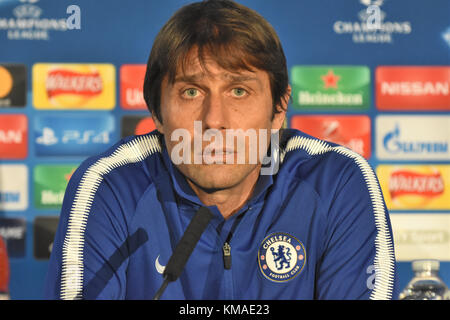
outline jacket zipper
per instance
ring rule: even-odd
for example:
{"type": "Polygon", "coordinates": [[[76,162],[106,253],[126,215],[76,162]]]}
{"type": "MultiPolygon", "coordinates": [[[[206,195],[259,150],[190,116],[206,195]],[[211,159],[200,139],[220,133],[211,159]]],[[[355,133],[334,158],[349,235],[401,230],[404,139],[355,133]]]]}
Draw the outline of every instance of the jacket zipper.
{"type": "Polygon", "coordinates": [[[224,243],[222,248],[223,252],[223,257],[224,269],[226,270],[230,270],[232,266],[231,247],[230,243],[234,232],[244,215],[250,208],[247,208],[241,215],[236,218],[230,231],[228,234],[227,238],[224,243]]]}
{"type": "Polygon", "coordinates": [[[224,298],[229,300],[234,299],[234,295],[232,271],[231,269],[232,265],[231,247],[230,243],[234,233],[238,226],[244,215],[252,207],[249,207],[245,210],[237,217],[232,226],[222,247],[223,258],[224,268],[224,298]]]}
{"type": "Polygon", "coordinates": [[[231,256],[231,248],[230,244],[226,241],[223,246],[223,256],[224,268],[227,270],[231,269],[231,261],[232,263],[231,256]]]}

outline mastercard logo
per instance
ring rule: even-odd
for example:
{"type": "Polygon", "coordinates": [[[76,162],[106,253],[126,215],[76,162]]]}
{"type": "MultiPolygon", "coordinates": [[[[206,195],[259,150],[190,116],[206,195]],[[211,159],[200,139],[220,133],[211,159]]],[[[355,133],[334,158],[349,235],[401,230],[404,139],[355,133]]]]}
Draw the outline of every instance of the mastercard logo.
{"type": "Polygon", "coordinates": [[[0,64],[0,108],[6,108],[25,107],[27,103],[26,101],[27,91],[27,70],[26,65],[23,64],[7,63],[5,64],[0,64]]]}
{"type": "Polygon", "coordinates": [[[13,87],[13,77],[9,71],[4,67],[0,65],[0,99],[5,97],[9,95],[13,87]]]}
{"type": "Polygon", "coordinates": [[[38,109],[112,109],[115,105],[115,69],[113,65],[107,64],[37,64],[33,66],[34,105],[38,109]]]}

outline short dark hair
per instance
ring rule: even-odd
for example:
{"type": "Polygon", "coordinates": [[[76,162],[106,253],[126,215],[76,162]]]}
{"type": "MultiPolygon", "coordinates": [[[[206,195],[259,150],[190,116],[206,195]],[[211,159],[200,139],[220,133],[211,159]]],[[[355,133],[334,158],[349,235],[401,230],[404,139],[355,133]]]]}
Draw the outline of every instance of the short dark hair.
{"type": "Polygon", "coordinates": [[[161,96],[161,84],[166,74],[170,83],[174,83],[176,74],[180,67],[184,72],[188,56],[193,48],[197,49],[199,61],[204,68],[205,54],[209,54],[219,66],[227,70],[251,70],[255,68],[266,71],[269,77],[273,103],[273,115],[280,111],[276,105],[280,105],[286,94],[288,85],[288,74],[285,56],[279,39],[273,27],[257,12],[233,1],[227,0],[207,0],[187,5],[178,10],[165,24],[156,37],[148,60],[143,90],[146,103],[151,113],[156,116],[158,120],[162,122],[160,110],[161,96]]]}

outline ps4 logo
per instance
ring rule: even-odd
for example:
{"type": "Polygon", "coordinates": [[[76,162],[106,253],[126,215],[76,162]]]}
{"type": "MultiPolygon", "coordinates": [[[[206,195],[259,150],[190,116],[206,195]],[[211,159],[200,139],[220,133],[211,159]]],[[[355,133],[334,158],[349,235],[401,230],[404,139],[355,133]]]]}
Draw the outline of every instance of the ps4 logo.
{"type": "Polygon", "coordinates": [[[49,146],[59,143],[59,142],[65,144],[69,143],[84,144],[93,143],[108,144],[110,141],[110,132],[106,131],[98,132],[94,130],[63,130],[61,138],[57,137],[54,130],[48,127],[44,127],[42,131],[42,135],[36,138],[36,143],[44,145],[49,146]]]}
{"type": "Polygon", "coordinates": [[[114,141],[115,127],[115,123],[114,119],[111,115],[99,116],[67,116],[49,116],[38,117],[35,121],[35,148],[37,156],[87,156],[101,153],[114,141]]]}

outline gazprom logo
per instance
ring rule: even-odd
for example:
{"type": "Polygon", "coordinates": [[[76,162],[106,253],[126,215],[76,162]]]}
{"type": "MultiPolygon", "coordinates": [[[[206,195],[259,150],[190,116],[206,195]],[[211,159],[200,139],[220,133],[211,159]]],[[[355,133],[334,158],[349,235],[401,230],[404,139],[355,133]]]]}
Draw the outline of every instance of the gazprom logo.
{"type": "Polygon", "coordinates": [[[383,141],[384,148],[391,153],[416,153],[414,154],[433,153],[444,154],[448,152],[448,142],[444,141],[408,141],[407,139],[403,140],[400,134],[400,128],[397,122],[394,129],[385,135],[383,141]]]}
{"type": "Polygon", "coordinates": [[[2,164],[0,167],[0,212],[3,210],[19,211],[28,209],[28,166],[21,164],[2,164]]]}
{"type": "Polygon", "coordinates": [[[446,161],[450,160],[450,151],[449,147],[450,141],[450,116],[443,115],[439,116],[427,115],[408,115],[404,116],[390,115],[381,115],[376,118],[376,153],[378,158],[384,160],[417,160],[446,161]]]}

